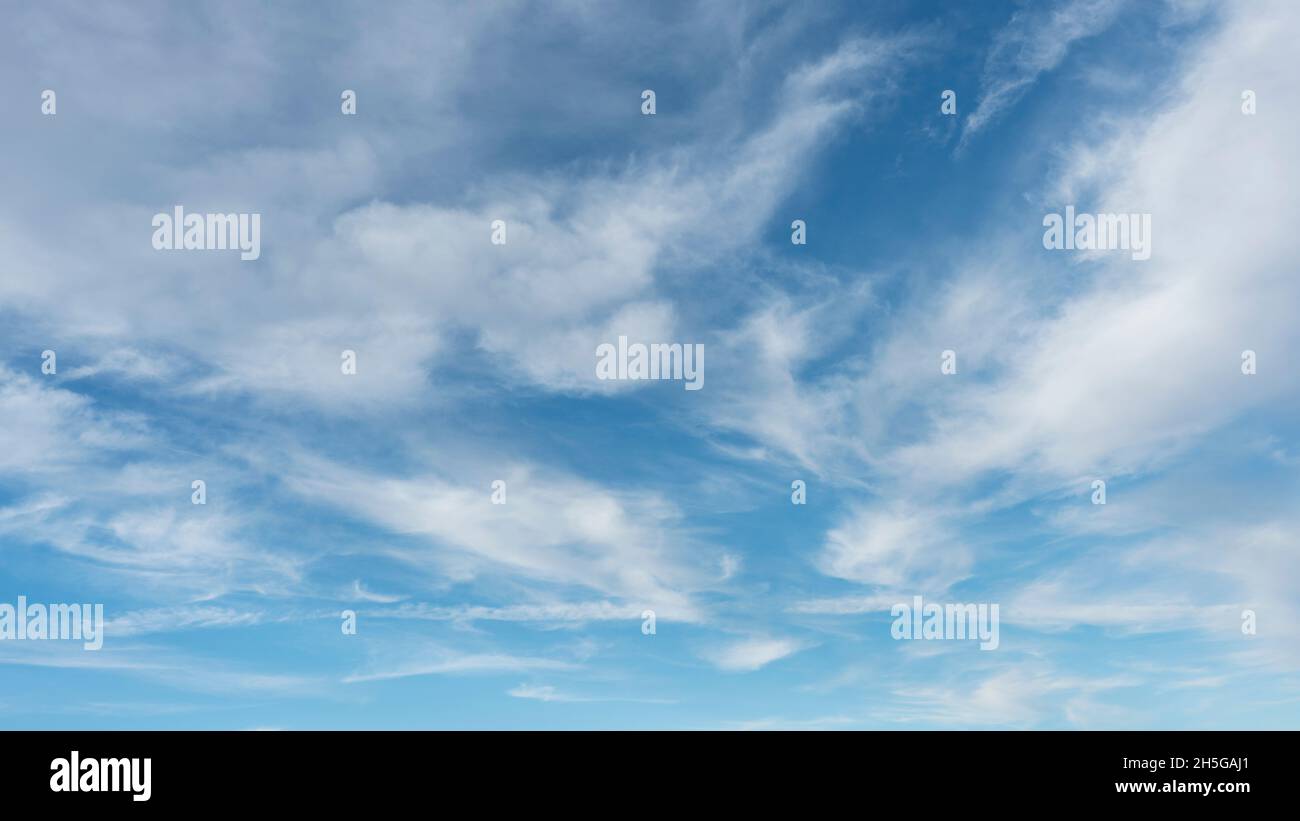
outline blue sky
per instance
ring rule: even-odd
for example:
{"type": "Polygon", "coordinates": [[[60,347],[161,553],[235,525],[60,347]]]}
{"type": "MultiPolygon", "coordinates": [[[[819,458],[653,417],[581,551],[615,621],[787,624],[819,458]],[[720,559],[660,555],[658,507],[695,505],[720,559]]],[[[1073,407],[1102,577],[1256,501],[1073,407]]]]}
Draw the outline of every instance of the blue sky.
{"type": "Polygon", "coordinates": [[[1265,728],[1300,726],[1300,484],[1297,233],[1288,223],[1300,210],[1294,4],[1060,0],[1042,3],[275,4],[40,4],[12,11],[1,49],[0,221],[0,601],[103,602],[109,625],[101,651],[62,641],[0,641],[0,726],[12,728],[1265,728]],[[261,214],[261,256],[153,250],[151,217],[179,205],[188,211],[261,214]],[[705,385],[595,379],[595,350],[618,337],[705,345],[705,385]],[[1152,215],[1152,255],[1044,249],[1043,218],[1070,205],[1082,212],[1152,215]],[[890,607],[913,598],[1000,606],[1000,643],[893,640],[890,607]],[[356,374],[340,373],[342,350],[357,352],[356,374]],[[340,112],[342,90],[356,91],[357,114],[340,112]],[[41,114],[42,90],[57,92],[57,113],[41,114]],[[790,243],[794,219],[807,222],[807,244],[790,243]],[[192,480],[206,482],[207,504],[191,504],[192,480]],[[505,246],[489,242],[496,219],[509,227],[505,246]],[[42,351],[57,352],[57,373],[41,373],[42,351]],[[956,115],[940,112],[943,91],[956,91],[956,115]],[[944,350],[956,351],[957,373],[940,373],[944,350]],[[807,504],[791,504],[793,481],[806,482],[807,504]],[[1242,351],[1256,352],[1258,372],[1242,374],[1242,351]],[[642,90],[655,90],[656,113],[642,114],[642,90]],[[343,610],[357,613],[356,635],[342,633],[343,610]],[[492,504],[493,481],[506,481],[506,504],[492,504]]]}

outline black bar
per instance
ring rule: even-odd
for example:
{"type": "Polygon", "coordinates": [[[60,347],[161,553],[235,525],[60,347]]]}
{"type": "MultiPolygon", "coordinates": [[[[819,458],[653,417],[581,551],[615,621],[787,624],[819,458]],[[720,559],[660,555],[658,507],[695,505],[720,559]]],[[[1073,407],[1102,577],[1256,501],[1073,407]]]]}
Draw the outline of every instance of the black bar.
{"type": "Polygon", "coordinates": [[[377,807],[395,802],[419,802],[431,814],[470,815],[507,806],[536,810],[590,804],[606,813],[655,807],[676,813],[697,805],[762,807],[772,801],[857,806],[856,812],[884,812],[883,800],[923,801],[925,808],[1128,806],[1186,806],[1192,802],[1214,811],[1240,809],[1245,801],[1289,805],[1295,773],[1296,732],[979,732],[975,731],[765,732],[314,732],[53,732],[6,732],[0,735],[0,771],[6,807],[18,801],[55,809],[202,810],[317,806],[328,809],[377,807]],[[150,760],[148,800],[136,800],[129,787],[117,792],[52,791],[56,759],[70,760],[74,750],[82,769],[103,773],[103,759],[133,758],[150,760]],[[1211,784],[1211,793],[1191,792],[1192,784],[1211,784]],[[601,795],[620,803],[595,803],[601,795]]]}

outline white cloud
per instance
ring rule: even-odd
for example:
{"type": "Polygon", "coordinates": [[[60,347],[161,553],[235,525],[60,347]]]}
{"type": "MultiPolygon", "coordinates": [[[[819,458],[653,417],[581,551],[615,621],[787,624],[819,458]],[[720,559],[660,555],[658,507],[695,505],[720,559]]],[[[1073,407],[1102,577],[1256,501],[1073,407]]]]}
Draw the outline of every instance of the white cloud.
{"type": "Polygon", "coordinates": [[[1075,41],[1101,33],[1111,25],[1123,5],[1123,0],[1064,0],[1051,6],[1031,5],[1014,13],[1004,28],[998,33],[986,59],[979,100],[974,111],[966,118],[961,139],[962,146],[1001,113],[1022,98],[1040,75],[1057,67],[1065,57],[1075,41]]]}
{"type": "Polygon", "coordinates": [[[805,644],[793,639],[785,638],[752,637],[710,649],[704,653],[705,658],[722,670],[730,672],[751,672],[791,655],[805,648],[805,644]]]}
{"type": "Polygon", "coordinates": [[[689,594],[712,582],[714,563],[690,548],[692,542],[679,527],[680,513],[656,492],[614,492],[587,481],[535,466],[517,465],[489,476],[481,466],[465,468],[457,482],[433,475],[393,478],[309,458],[283,469],[282,479],[290,490],[318,503],[338,505],[340,509],[395,533],[423,536],[438,546],[439,550],[390,548],[389,553],[412,564],[434,568],[450,578],[466,580],[486,571],[543,583],[580,585],[620,599],[629,607],[654,609],[662,620],[699,621],[702,611],[689,594]],[[490,486],[496,477],[506,481],[506,504],[492,504],[490,486]]]}
{"type": "Polygon", "coordinates": [[[814,615],[853,615],[886,612],[899,601],[899,594],[882,593],[869,595],[856,595],[811,599],[796,602],[788,608],[789,612],[814,615]]]}
{"type": "Polygon", "coordinates": [[[575,695],[557,690],[553,685],[539,685],[521,684],[506,693],[515,698],[551,702],[578,703],[605,702],[632,702],[646,704],[671,704],[676,702],[666,699],[645,699],[629,697],[591,697],[575,695]]]}
{"type": "MultiPolygon", "coordinates": [[[[910,36],[848,40],[841,48],[792,71],[770,107],[774,113],[752,133],[737,137],[730,128],[702,133],[613,166],[597,165],[529,176],[508,170],[479,175],[460,192],[437,191],[413,201],[388,178],[403,161],[430,151],[426,132],[387,134],[358,127],[366,137],[324,129],[323,144],[294,149],[262,147],[199,157],[149,178],[172,180],[167,190],[143,192],[131,203],[94,204],[72,214],[0,214],[0,226],[15,239],[13,270],[24,272],[0,283],[0,294],[56,328],[77,328],[75,348],[113,346],[137,376],[161,366],[163,341],[195,366],[188,389],[213,396],[241,390],[274,402],[305,398],[327,413],[379,410],[429,397],[428,374],[459,363],[461,334],[490,356],[497,376],[563,391],[594,392],[629,388],[594,378],[594,349],[620,334],[670,342],[687,331],[659,281],[747,246],[807,167],[807,157],[888,92],[901,65],[915,58],[920,40],[910,36]],[[179,202],[191,207],[262,212],[264,257],[254,264],[218,254],[175,255],[151,251],[148,241],[151,214],[179,202]],[[74,247],[54,240],[66,222],[75,222],[85,241],[74,247]],[[489,224],[499,218],[509,225],[506,246],[489,245],[489,224]],[[357,375],[342,377],[338,357],[345,348],[358,354],[357,375]],[[94,274],[105,267],[132,271],[132,277],[107,279],[94,274]],[[87,246],[102,249],[92,266],[82,252],[87,246]],[[393,195],[358,203],[377,189],[393,195]]],[[[455,101],[456,82],[477,86],[478,78],[452,73],[427,92],[443,102],[455,101]]],[[[254,75],[268,67],[254,63],[240,68],[254,75]]],[[[474,33],[488,24],[478,19],[465,24],[474,33]]],[[[101,365],[86,365],[77,374],[94,374],[101,365]]],[[[354,68],[364,76],[376,68],[368,63],[354,68]]]]}
{"type": "Polygon", "coordinates": [[[587,699],[558,692],[553,686],[545,685],[533,685],[522,684],[508,691],[508,695],[517,698],[543,701],[548,702],[580,702],[589,701],[587,699]]]}
{"type": "Polygon", "coordinates": [[[972,563],[971,551],[953,537],[935,513],[929,511],[898,509],[861,509],[827,533],[826,543],[816,561],[820,570],[827,575],[913,594],[945,590],[968,573],[972,563]]]}
{"type": "Polygon", "coordinates": [[[581,602],[541,602],[500,606],[467,605],[445,606],[434,606],[422,603],[410,603],[386,610],[368,611],[370,617],[461,622],[488,621],[517,622],[535,622],[548,625],[577,626],[593,621],[640,620],[644,607],[633,604],[620,604],[607,600],[581,602]]]}
{"type": "Polygon", "coordinates": [[[1040,664],[1026,663],[1014,665],[993,673],[976,682],[965,680],[960,683],[923,686],[894,692],[900,706],[888,713],[894,720],[927,722],[947,727],[996,726],[1029,728],[1046,722],[1059,723],[1064,719],[1081,717],[1079,710],[1071,711],[1070,705],[1081,697],[1096,710],[1092,697],[1115,689],[1141,685],[1141,680],[1133,676],[1085,677],[1061,675],[1040,664]]]}
{"type": "Polygon", "coordinates": [[[258,611],[239,610],[228,607],[200,605],[159,608],[127,612],[112,618],[106,624],[105,635],[112,638],[127,637],[144,634],[206,628],[242,627],[256,625],[263,621],[265,615],[258,611]]]}
{"type": "Polygon", "coordinates": [[[0,366],[0,415],[5,421],[0,428],[0,474],[19,475],[38,479],[40,475],[81,467],[108,452],[140,448],[151,442],[146,426],[139,416],[126,413],[99,410],[91,399],[58,386],[57,375],[47,376],[48,382],[0,366]]]}
{"type": "Polygon", "coordinates": [[[344,678],[343,683],[352,683],[427,675],[494,674],[533,671],[559,671],[573,669],[573,664],[553,659],[512,655],[499,653],[470,653],[462,654],[445,650],[437,650],[432,652],[417,651],[404,653],[407,658],[386,664],[377,664],[363,672],[354,673],[344,678]]]}
{"type": "Polygon", "coordinates": [[[376,593],[365,589],[359,579],[353,581],[351,594],[353,598],[359,600],[389,604],[400,601],[405,597],[400,595],[376,593]]]}
{"type": "Polygon", "coordinates": [[[1296,279],[1280,275],[1300,251],[1294,233],[1282,228],[1275,216],[1300,206],[1289,179],[1300,172],[1285,136],[1300,101],[1293,86],[1282,79],[1286,38],[1300,26],[1293,8],[1273,15],[1242,12],[1194,58],[1172,106],[1151,120],[1133,119],[1130,132],[1115,138],[1126,150],[1115,164],[1099,167],[1099,211],[1152,213],[1155,252],[1145,264],[1106,259],[1090,287],[1039,324],[1023,345],[1000,353],[1007,376],[963,398],[942,419],[936,437],[898,455],[900,467],[958,482],[983,469],[1030,469],[1063,479],[1101,470],[1131,472],[1207,434],[1247,408],[1294,394],[1300,382],[1289,369],[1274,370],[1249,383],[1240,372],[1240,352],[1249,348],[1272,360],[1300,345],[1290,306],[1300,300],[1296,279]],[[1265,123],[1239,113],[1240,76],[1246,74],[1277,98],[1276,120],[1265,123]]]}

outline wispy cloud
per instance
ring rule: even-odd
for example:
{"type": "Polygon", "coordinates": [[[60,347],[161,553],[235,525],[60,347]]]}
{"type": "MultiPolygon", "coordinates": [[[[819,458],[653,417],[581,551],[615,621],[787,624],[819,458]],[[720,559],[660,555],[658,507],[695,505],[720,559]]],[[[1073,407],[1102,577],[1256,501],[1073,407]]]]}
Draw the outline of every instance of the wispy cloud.
{"type": "Polygon", "coordinates": [[[1023,97],[1041,74],[1057,67],[1067,55],[1072,44],[1078,40],[1098,34],[1111,26],[1124,4],[1124,0],[1060,0],[1051,4],[1030,6],[1016,12],[995,39],[986,59],[979,99],[975,109],[965,120],[959,147],[963,147],[1000,114],[1023,97]]]}
{"type": "Polygon", "coordinates": [[[462,654],[447,650],[432,651],[415,651],[408,654],[413,657],[392,663],[377,665],[364,671],[351,674],[342,679],[344,683],[353,683],[432,675],[449,675],[496,674],[541,671],[562,671],[574,669],[575,664],[549,658],[518,656],[496,653],[472,653],[462,654]]]}
{"type": "Polygon", "coordinates": [[[646,704],[673,704],[677,702],[670,699],[643,698],[618,696],[595,697],[589,696],[580,696],[560,691],[550,685],[539,685],[521,684],[508,691],[508,695],[516,698],[546,702],[573,703],[616,702],[626,702],[646,704]]]}
{"type": "Polygon", "coordinates": [[[752,637],[711,648],[704,652],[704,657],[720,669],[729,672],[752,672],[798,652],[806,647],[805,643],[789,638],[752,637]]]}

